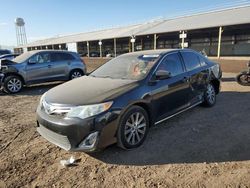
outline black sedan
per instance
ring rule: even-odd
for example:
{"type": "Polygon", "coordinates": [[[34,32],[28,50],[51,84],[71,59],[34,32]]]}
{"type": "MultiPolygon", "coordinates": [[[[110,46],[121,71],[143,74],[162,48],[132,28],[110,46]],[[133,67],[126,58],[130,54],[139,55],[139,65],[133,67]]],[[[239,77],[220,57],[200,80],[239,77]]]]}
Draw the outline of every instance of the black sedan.
{"type": "Polygon", "coordinates": [[[216,102],[216,96],[220,90],[220,80],[222,73],[219,65],[209,60],[202,55],[192,50],[171,49],[167,50],[143,51],[125,54],[111,60],[96,70],[88,76],[85,76],[60,85],[50,90],[41,97],[40,103],[37,109],[37,129],[40,134],[49,141],[66,150],[92,152],[103,148],[116,142],[121,147],[125,149],[135,148],[141,145],[144,141],[151,126],[158,124],[176,115],[200,104],[211,108],[216,102]]]}

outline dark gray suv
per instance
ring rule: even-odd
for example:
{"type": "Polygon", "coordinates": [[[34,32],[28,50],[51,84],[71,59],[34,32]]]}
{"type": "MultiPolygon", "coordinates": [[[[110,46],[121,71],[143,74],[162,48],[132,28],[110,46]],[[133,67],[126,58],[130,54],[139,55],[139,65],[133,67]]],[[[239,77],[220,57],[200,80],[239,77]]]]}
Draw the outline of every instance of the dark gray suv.
{"type": "Polygon", "coordinates": [[[24,85],[27,86],[32,84],[36,84],[51,81],[64,81],[73,79],[82,76],[86,74],[86,65],[77,53],[73,52],[66,51],[44,50],[34,51],[27,52],[17,57],[11,61],[9,60],[2,61],[0,65],[0,87],[3,87],[4,91],[8,93],[16,93],[20,91],[24,85]]]}

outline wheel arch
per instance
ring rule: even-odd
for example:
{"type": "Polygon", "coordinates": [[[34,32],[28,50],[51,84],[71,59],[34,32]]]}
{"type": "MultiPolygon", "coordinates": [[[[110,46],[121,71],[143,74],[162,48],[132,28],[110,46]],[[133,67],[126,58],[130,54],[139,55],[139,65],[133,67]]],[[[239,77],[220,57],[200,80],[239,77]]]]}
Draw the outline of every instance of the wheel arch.
{"type": "Polygon", "coordinates": [[[216,94],[218,94],[220,91],[220,81],[217,79],[213,79],[209,82],[214,86],[216,94]]]}
{"type": "Polygon", "coordinates": [[[123,110],[122,114],[124,114],[130,107],[134,106],[138,106],[144,109],[146,112],[148,116],[150,124],[149,123],[150,128],[152,126],[154,122],[154,118],[151,107],[150,106],[150,105],[145,102],[140,102],[142,101],[133,103],[126,107],[127,108],[123,110]]]}
{"type": "Polygon", "coordinates": [[[25,85],[25,81],[22,75],[19,74],[14,72],[8,72],[10,73],[5,73],[4,75],[4,79],[2,80],[4,80],[9,76],[15,76],[19,77],[24,85],[25,85]]]}

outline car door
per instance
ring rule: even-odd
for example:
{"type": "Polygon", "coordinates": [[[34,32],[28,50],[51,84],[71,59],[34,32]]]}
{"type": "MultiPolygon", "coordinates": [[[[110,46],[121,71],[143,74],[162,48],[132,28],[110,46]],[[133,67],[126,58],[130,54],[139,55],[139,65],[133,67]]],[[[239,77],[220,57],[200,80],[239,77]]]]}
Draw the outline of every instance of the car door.
{"type": "Polygon", "coordinates": [[[69,67],[74,59],[75,58],[71,55],[67,53],[61,52],[53,52],[52,55],[52,70],[51,68],[52,73],[52,77],[55,79],[68,79],[69,67]]]}
{"type": "Polygon", "coordinates": [[[26,79],[28,84],[34,83],[38,83],[49,80],[51,76],[51,72],[50,70],[51,66],[50,53],[48,52],[39,52],[31,57],[27,60],[26,71],[26,79]]]}
{"type": "Polygon", "coordinates": [[[189,76],[190,78],[190,85],[191,91],[189,94],[189,98],[190,104],[194,104],[199,102],[202,100],[204,92],[206,88],[206,82],[208,81],[209,75],[209,71],[205,62],[203,62],[199,55],[194,52],[190,51],[182,51],[181,54],[189,76]]]}
{"type": "Polygon", "coordinates": [[[165,56],[156,69],[155,73],[160,70],[168,71],[172,75],[168,78],[163,80],[156,80],[156,84],[154,84],[151,88],[152,97],[153,101],[153,108],[156,115],[156,121],[159,121],[187,107],[188,99],[188,93],[190,89],[189,86],[189,81],[187,73],[185,71],[182,60],[178,52],[174,52],[165,56]]]}

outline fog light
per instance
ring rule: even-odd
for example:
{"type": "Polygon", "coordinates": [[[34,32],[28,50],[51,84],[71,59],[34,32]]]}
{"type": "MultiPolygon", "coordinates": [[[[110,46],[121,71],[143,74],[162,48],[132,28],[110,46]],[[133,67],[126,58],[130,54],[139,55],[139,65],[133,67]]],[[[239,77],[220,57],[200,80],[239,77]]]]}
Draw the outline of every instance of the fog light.
{"type": "Polygon", "coordinates": [[[91,133],[90,136],[89,134],[87,138],[83,140],[84,141],[80,143],[79,146],[80,149],[94,149],[94,147],[96,144],[98,137],[98,132],[93,132],[95,133],[91,133]]]}

